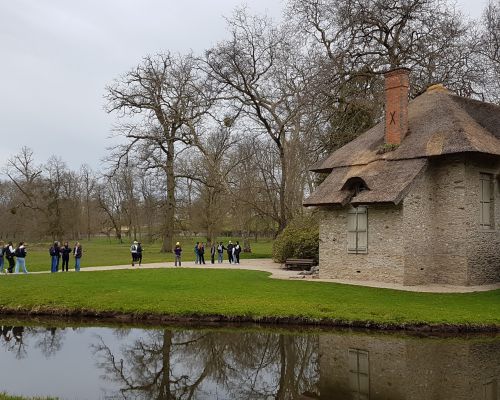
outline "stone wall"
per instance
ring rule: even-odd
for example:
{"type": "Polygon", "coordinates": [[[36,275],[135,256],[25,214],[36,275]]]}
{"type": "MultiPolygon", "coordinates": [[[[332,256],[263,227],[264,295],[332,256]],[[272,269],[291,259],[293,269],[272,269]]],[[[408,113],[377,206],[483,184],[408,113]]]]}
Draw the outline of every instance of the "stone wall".
{"type": "Polygon", "coordinates": [[[467,237],[466,228],[469,218],[465,208],[466,184],[466,173],[465,162],[461,156],[452,156],[430,161],[425,173],[420,176],[403,202],[405,227],[405,244],[406,252],[404,281],[406,285],[413,285],[431,283],[462,285],[467,285],[467,248],[466,243],[467,237]]]}
{"type": "Polygon", "coordinates": [[[500,282],[500,190],[498,177],[500,173],[500,162],[483,157],[474,157],[469,160],[466,165],[466,184],[469,189],[467,193],[465,204],[466,212],[469,217],[469,220],[465,227],[467,232],[466,244],[467,248],[468,270],[468,284],[472,285],[476,285],[500,282]],[[479,178],[481,173],[489,173],[494,175],[498,179],[494,179],[494,209],[493,213],[494,221],[494,227],[490,230],[485,230],[480,227],[480,213],[479,209],[480,199],[480,180],[479,178]]]}
{"type": "Polygon", "coordinates": [[[381,281],[397,283],[403,283],[404,252],[402,232],[402,208],[393,206],[369,206],[368,211],[368,254],[348,254],[347,249],[347,208],[327,210],[323,212],[320,224],[320,248],[319,261],[321,278],[381,281]]]}

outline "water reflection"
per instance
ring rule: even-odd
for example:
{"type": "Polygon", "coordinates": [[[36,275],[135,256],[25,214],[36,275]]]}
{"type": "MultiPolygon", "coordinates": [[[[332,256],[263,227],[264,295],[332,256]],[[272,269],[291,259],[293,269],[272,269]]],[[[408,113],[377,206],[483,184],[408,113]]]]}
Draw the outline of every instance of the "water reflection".
{"type": "Polygon", "coordinates": [[[35,365],[42,379],[24,379],[18,383],[9,380],[9,386],[0,385],[0,390],[23,395],[49,395],[70,399],[158,399],[162,400],[207,399],[271,399],[286,400],[301,399],[366,400],[469,399],[500,400],[500,337],[421,338],[407,335],[357,333],[342,331],[287,332],[271,330],[167,328],[159,329],[139,329],[131,327],[109,328],[86,327],[69,329],[25,326],[12,323],[1,327],[0,348],[0,372],[5,361],[15,376],[17,367],[26,374],[26,365],[35,365]],[[49,362],[61,369],[79,370],[78,379],[53,386],[36,383],[50,381],[49,362]]]}
{"type": "Polygon", "coordinates": [[[102,338],[98,338],[98,343],[92,346],[99,368],[105,371],[105,377],[119,384],[121,396],[126,399],[180,399],[211,398],[258,399],[297,399],[303,392],[316,391],[319,375],[317,358],[318,350],[317,335],[297,336],[267,333],[244,333],[204,331],[180,331],[165,330],[148,332],[142,337],[120,348],[120,356],[111,350],[102,338]]]}

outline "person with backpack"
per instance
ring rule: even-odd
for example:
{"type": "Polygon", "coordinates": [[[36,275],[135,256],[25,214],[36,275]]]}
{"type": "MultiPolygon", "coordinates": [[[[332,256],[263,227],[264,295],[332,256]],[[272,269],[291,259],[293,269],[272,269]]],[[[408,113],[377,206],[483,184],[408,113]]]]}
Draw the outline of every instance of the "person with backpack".
{"type": "Polygon", "coordinates": [[[182,249],[180,245],[180,242],[177,242],[174,249],[175,257],[175,264],[176,268],[178,263],[180,268],[181,266],[181,259],[182,249]]]}
{"type": "Polygon", "coordinates": [[[241,247],[239,244],[239,241],[236,241],[236,244],[233,249],[233,259],[235,263],[235,264],[239,264],[240,259],[241,247]]]}
{"type": "Polygon", "coordinates": [[[75,271],[78,272],[80,271],[80,266],[81,258],[83,253],[81,244],[78,242],[76,242],[74,247],[73,252],[75,259],[75,271]]]}
{"type": "Polygon", "coordinates": [[[218,263],[223,263],[223,258],[224,250],[226,250],[226,248],[221,241],[217,247],[218,259],[218,263]]]}
{"type": "Polygon", "coordinates": [[[137,246],[138,242],[136,241],[134,241],[130,248],[131,255],[132,259],[132,266],[134,266],[136,261],[137,261],[137,246]]]}
{"type": "Polygon", "coordinates": [[[227,247],[227,250],[228,260],[231,265],[233,261],[233,250],[234,246],[230,240],[227,247]]]}
{"type": "Polygon", "coordinates": [[[64,271],[68,272],[68,268],[70,255],[72,251],[72,250],[69,246],[68,241],[64,242],[64,246],[60,248],[60,250],[62,257],[62,267],[61,271],[64,272],[64,271]]]}
{"type": "Polygon", "coordinates": [[[26,247],[24,242],[20,242],[18,246],[15,251],[16,260],[15,269],[15,274],[19,273],[19,270],[21,266],[23,268],[23,272],[27,275],[28,271],[26,267],[26,262],[25,260],[27,253],[26,247]]]}
{"type": "Polygon", "coordinates": [[[49,253],[51,257],[51,273],[59,272],[58,271],[58,266],[59,262],[60,252],[59,242],[55,241],[53,245],[49,248],[49,253]]]}
{"type": "Polygon", "coordinates": [[[142,242],[138,242],[137,244],[136,255],[136,261],[138,262],[139,266],[141,266],[142,260],[142,255],[143,249],[141,243],[142,242]]]}

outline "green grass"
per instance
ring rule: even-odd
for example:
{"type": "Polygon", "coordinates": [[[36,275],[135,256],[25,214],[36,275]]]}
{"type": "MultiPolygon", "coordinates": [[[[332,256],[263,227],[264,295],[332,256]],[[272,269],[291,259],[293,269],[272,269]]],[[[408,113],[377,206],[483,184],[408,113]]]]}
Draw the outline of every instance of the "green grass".
{"type": "Polygon", "coordinates": [[[441,294],[419,293],[318,282],[290,281],[270,279],[267,273],[253,271],[229,270],[177,269],[163,269],[105,271],[75,274],[5,276],[0,279],[0,305],[11,310],[15,309],[56,311],[75,310],[94,310],[98,312],[119,312],[137,314],[163,314],[181,316],[198,316],[221,315],[228,317],[246,317],[258,320],[263,317],[321,319],[332,319],[350,321],[370,321],[380,324],[456,324],[477,326],[490,325],[500,326],[500,290],[465,294],[441,294]]]}
{"type": "MultiPolygon", "coordinates": [[[[85,240],[81,241],[84,253],[81,263],[82,268],[93,266],[101,266],[122,265],[130,263],[130,240],[124,238],[124,243],[120,243],[114,239],[110,240],[103,238],[96,238],[89,241],[85,240]]],[[[28,244],[28,255],[26,259],[27,267],[28,271],[32,272],[41,271],[50,271],[50,266],[51,262],[49,252],[51,244],[47,243],[28,244]]],[[[149,244],[143,242],[143,263],[157,263],[161,262],[170,263],[174,263],[174,257],[172,253],[160,253],[160,242],[149,244]]],[[[252,253],[242,253],[240,258],[270,258],[272,254],[272,240],[258,240],[260,241],[250,243],[252,248],[252,253]]],[[[202,241],[202,238],[179,238],[175,241],[180,241],[183,251],[183,261],[194,261],[194,244],[198,241],[202,241]]],[[[219,238],[218,241],[223,241],[226,246],[229,240],[234,241],[239,240],[242,245],[242,240],[238,238],[219,238]]],[[[74,270],[74,258],[70,257],[70,268],[74,270]]],[[[210,254],[206,252],[205,257],[206,260],[210,258],[210,254]]],[[[74,243],[70,241],[70,247],[73,247],[74,243]]]]}

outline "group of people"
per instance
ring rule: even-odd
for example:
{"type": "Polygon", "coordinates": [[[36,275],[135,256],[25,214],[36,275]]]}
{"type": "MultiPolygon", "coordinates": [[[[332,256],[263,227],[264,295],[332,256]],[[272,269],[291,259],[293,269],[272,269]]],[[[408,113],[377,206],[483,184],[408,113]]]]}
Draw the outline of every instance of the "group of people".
{"type": "Polygon", "coordinates": [[[135,265],[137,262],[139,266],[141,266],[142,260],[142,253],[143,251],[141,243],[137,241],[134,241],[131,246],[130,250],[132,259],[132,266],[136,266],[135,265]]]}
{"type": "Polygon", "coordinates": [[[80,264],[83,253],[82,247],[80,242],[76,242],[74,248],[69,247],[69,245],[67,241],[61,246],[59,241],[55,241],[49,249],[49,253],[51,257],[51,272],[54,273],[59,271],[59,265],[62,258],[61,272],[68,271],[70,254],[73,253],[75,260],[75,271],[80,271],[80,264]]]}
{"type": "MultiPolygon", "coordinates": [[[[210,243],[196,242],[194,248],[195,260],[195,264],[205,264],[205,250],[207,246],[210,250],[211,265],[215,263],[215,257],[217,256],[218,263],[223,263],[224,257],[224,251],[227,251],[227,257],[230,264],[239,264],[240,260],[241,246],[237,240],[235,245],[230,240],[226,248],[222,242],[209,244],[210,243]]],[[[178,241],[174,249],[175,259],[175,266],[181,266],[181,261],[182,247],[178,241]]]]}
{"type": "Polygon", "coordinates": [[[6,244],[2,241],[0,241],[0,271],[3,271],[5,273],[18,273],[20,268],[22,268],[24,273],[28,273],[26,266],[26,258],[27,252],[25,242],[20,242],[15,248],[11,240],[6,244]],[[8,266],[4,267],[7,261],[8,266]]]}

